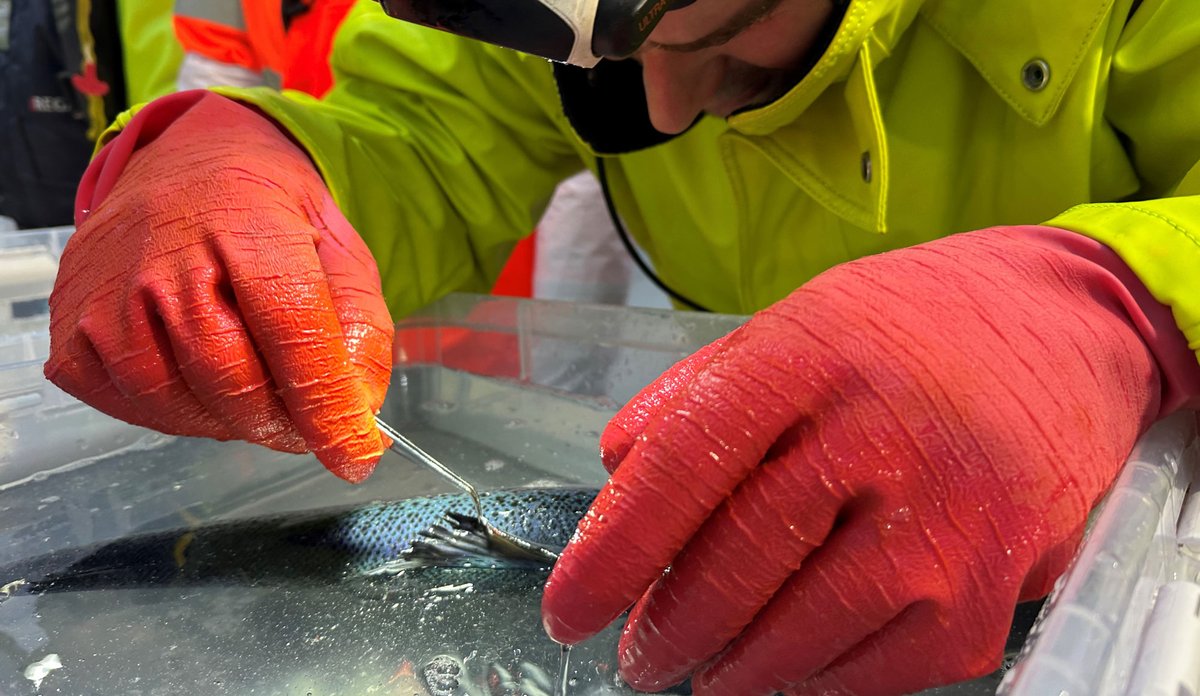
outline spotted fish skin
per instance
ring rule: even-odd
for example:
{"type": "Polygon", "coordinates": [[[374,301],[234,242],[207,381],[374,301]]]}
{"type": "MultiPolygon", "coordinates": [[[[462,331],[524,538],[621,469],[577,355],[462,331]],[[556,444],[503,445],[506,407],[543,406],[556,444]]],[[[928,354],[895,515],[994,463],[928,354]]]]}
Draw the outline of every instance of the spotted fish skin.
{"type": "MultiPolygon", "coordinates": [[[[447,511],[475,515],[473,503],[467,494],[444,494],[400,501],[371,504],[347,513],[340,524],[329,532],[328,544],[345,551],[353,561],[355,571],[368,572],[398,558],[421,532],[441,523],[447,511]]],[[[558,551],[566,546],[578,523],[597,493],[596,489],[572,488],[539,488],[535,489],[502,489],[481,495],[481,507],[484,518],[498,527],[521,538],[558,551]]]]}
{"type": "MultiPolygon", "coordinates": [[[[262,584],[274,581],[293,583],[306,581],[327,582],[376,574],[402,555],[422,532],[440,523],[448,510],[474,515],[474,506],[466,494],[443,494],[282,516],[257,518],[133,536],[90,548],[60,551],[0,570],[0,583],[23,579],[22,591],[33,593],[153,586],[163,584],[262,584]]],[[[499,489],[481,495],[483,516],[498,527],[556,551],[565,546],[598,490],[591,488],[554,488],[499,489]]]]}

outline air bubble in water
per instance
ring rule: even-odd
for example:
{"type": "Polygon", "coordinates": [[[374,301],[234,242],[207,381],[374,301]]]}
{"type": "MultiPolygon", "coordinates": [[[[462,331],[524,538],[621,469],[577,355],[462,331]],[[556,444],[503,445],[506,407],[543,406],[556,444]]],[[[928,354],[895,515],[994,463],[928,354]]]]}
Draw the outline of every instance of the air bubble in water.
{"type": "Polygon", "coordinates": [[[35,689],[39,689],[42,681],[50,672],[63,666],[59,657],[56,653],[51,653],[40,660],[31,664],[25,668],[23,674],[26,679],[33,681],[35,689]]]}

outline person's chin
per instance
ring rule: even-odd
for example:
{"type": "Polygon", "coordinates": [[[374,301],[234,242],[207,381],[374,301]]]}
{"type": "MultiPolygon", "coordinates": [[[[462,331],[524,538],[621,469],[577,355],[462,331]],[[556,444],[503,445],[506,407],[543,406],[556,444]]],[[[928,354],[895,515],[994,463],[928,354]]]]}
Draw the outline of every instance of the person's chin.
{"type": "Polygon", "coordinates": [[[767,79],[746,89],[733,98],[725,100],[715,100],[705,111],[711,115],[726,119],[741,112],[755,109],[769,104],[778,98],[778,87],[775,80],[767,79]]]}

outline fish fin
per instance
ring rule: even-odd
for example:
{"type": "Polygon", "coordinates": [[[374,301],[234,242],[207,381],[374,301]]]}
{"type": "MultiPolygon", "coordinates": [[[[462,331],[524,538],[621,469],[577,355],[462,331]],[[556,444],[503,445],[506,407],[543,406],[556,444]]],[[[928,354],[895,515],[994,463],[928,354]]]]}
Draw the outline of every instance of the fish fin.
{"type": "Polygon", "coordinates": [[[541,564],[526,560],[513,558],[496,552],[489,542],[485,526],[478,518],[450,511],[443,518],[443,524],[433,526],[423,531],[401,555],[401,566],[406,567],[437,566],[507,568],[540,567],[541,564]]]}
{"type": "Polygon", "coordinates": [[[0,603],[14,596],[22,596],[32,594],[31,589],[34,584],[23,578],[9,582],[0,587],[0,603]]]}
{"type": "Polygon", "coordinates": [[[488,557],[486,553],[462,548],[456,544],[445,542],[427,537],[413,541],[410,547],[401,553],[401,558],[408,566],[460,566],[467,567],[477,565],[487,565],[474,562],[488,557]]]}

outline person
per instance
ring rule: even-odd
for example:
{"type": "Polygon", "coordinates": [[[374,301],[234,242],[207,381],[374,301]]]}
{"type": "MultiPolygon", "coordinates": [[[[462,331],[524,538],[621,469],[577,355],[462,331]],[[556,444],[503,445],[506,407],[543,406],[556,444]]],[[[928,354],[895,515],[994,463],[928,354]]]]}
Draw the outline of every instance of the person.
{"type": "Polygon", "coordinates": [[[169,0],[141,2],[88,2],[84,0],[6,0],[0,3],[0,124],[0,152],[4,153],[0,170],[0,216],[13,219],[18,229],[70,225],[73,219],[74,193],[98,137],[117,114],[132,105],[171,92],[173,76],[183,54],[171,37],[169,0]]]}
{"type": "Polygon", "coordinates": [[[560,15],[494,27],[497,40],[586,64],[597,46],[611,59],[574,67],[398,21],[366,1],[353,7],[334,42],[334,86],[322,101],[257,89],[172,94],[116,121],[78,190],[77,222],[53,295],[49,379],[108,413],[171,433],[249,440],[287,451],[311,451],[336,474],[354,482],[367,477],[384,446],[371,418],[387,387],[392,321],[452,290],[484,290],[516,240],[528,232],[555,184],[583,164],[595,171],[666,285],[695,305],[720,312],[755,312],[742,327],[676,365],[619,411],[600,438],[601,459],[612,475],[550,576],[542,603],[548,633],[566,644],[584,639],[631,607],[619,648],[620,674],[638,689],[657,690],[689,677],[697,694],[901,693],[967,678],[996,668],[1015,603],[1047,593],[1138,435],[1160,416],[1200,404],[1200,101],[1200,16],[1187,1],[698,0],[654,6],[623,25],[617,4],[603,3],[596,42],[564,41],[560,15]]]}

